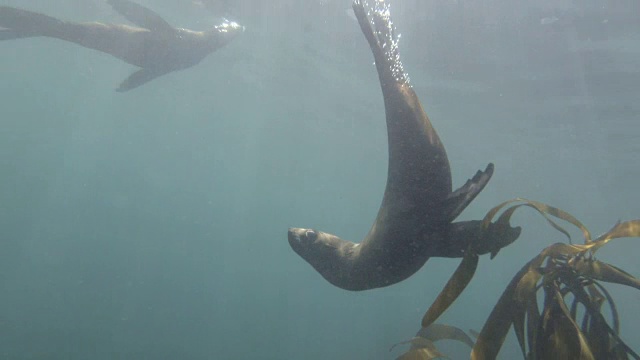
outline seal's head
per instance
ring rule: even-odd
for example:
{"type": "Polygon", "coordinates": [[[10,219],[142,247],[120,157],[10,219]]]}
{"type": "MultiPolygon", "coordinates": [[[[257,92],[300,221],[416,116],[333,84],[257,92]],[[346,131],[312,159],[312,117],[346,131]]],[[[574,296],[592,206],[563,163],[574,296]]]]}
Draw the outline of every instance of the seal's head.
{"type": "Polygon", "coordinates": [[[212,29],[205,32],[210,46],[214,50],[225,45],[231,41],[245,30],[245,27],[238,24],[238,23],[225,19],[221,24],[217,25],[212,29]]]}
{"type": "Polygon", "coordinates": [[[348,274],[346,270],[353,259],[357,255],[360,245],[344,240],[334,235],[311,229],[297,228],[290,228],[288,232],[288,241],[293,250],[313,267],[326,279],[333,284],[340,284],[348,274]]]}
{"type": "Polygon", "coordinates": [[[288,240],[290,245],[295,252],[303,258],[311,263],[315,268],[314,259],[320,260],[324,257],[330,257],[337,250],[330,240],[331,235],[311,229],[295,228],[290,228],[288,232],[288,240]]]}

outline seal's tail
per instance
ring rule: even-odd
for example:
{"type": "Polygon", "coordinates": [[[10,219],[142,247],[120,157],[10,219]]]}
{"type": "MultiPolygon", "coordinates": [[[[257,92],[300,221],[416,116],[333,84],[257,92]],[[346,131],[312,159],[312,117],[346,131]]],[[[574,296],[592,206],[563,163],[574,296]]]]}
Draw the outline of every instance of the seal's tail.
{"type": "Polygon", "coordinates": [[[6,6],[0,6],[0,29],[0,40],[8,40],[28,37],[47,36],[56,37],[56,34],[59,33],[64,26],[64,21],[42,14],[34,12],[6,6]]]}

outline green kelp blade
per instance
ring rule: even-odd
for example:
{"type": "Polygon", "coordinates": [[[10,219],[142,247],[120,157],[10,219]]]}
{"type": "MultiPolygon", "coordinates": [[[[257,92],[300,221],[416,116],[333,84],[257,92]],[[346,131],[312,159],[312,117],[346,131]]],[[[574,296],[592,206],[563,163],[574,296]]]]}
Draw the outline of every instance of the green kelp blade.
{"type": "Polygon", "coordinates": [[[615,308],[615,303],[606,289],[596,282],[592,284],[599,289],[604,295],[611,308],[615,329],[610,326],[606,321],[600,311],[593,302],[591,295],[588,295],[581,286],[576,286],[576,284],[571,284],[572,293],[576,296],[585,307],[591,318],[598,318],[601,331],[606,330],[607,334],[613,338],[616,350],[607,351],[608,355],[619,358],[620,351],[624,351],[626,354],[631,355],[635,360],[640,360],[640,356],[629,347],[626,344],[619,336],[619,330],[616,328],[619,327],[618,316],[617,310],[615,308]]]}
{"type": "Polygon", "coordinates": [[[460,264],[443,289],[434,302],[430,307],[423,317],[422,322],[422,327],[425,328],[432,324],[458,297],[470,282],[474,275],[477,268],[478,260],[478,255],[471,250],[469,246],[460,264]]]}
{"type": "Polygon", "coordinates": [[[610,334],[616,342],[611,354],[615,355],[614,359],[623,360],[628,359],[629,354],[633,359],[640,360],[640,356],[623,341],[619,336],[620,331],[619,326],[619,317],[616,305],[608,291],[600,284],[594,281],[593,283],[604,295],[610,307],[613,324],[613,328],[607,323],[603,324],[608,328],[610,334]]]}
{"type": "MultiPolygon", "coordinates": [[[[526,273],[521,277],[516,286],[513,299],[514,305],[521,307],[514,314],[513,322],[514,330],[524,358],[527,359],[527,341],[531,344],[529,339],[525,339],[525,324],[537,323],[537,318],[539,314],[534,314],[528,310],[532,302],[537,310],[537,300],[536,295],[538,283],[543,274],[539,271],[539,267],[546,257],[544,254],[540,254],[531,265],[526,273]],[[531,316],[535,316],[535,319],[530,319],[531,316]]],[[[530,331],[527,325],[528,333],[530,331]]]]}
{"type": "Polygon", "coordinates": [[[532,296],[535,297],[536,287],[538,283],[542,276],[542,274],[538,269],[538,267],[531,267],[522,277],[517,284],[515,291],[515,298],[518,302],[525,303],[530,300],[532,296]]]}
{"type": "MultiPolygon", "coordinates": [[[[535,354],[534,349],[536,349],[536,336],[540,322],[541,315],[539,310],[537,298],[534,293],[534,296],[528,301],[526,305],[527,327],[527,337],[528,349],[531,354],[531,358],[535,360],[535,354]]],[[[525,356],[525,358],[529,358],[525,356]]]]}
{"type": "Polygon", "coordinates": [[[597,280],[629,286],[640,290],[640,280],[623,270],[613,265],[593,259],[580,259],[573,264],[573,268],[580,274],[591,279],[597,280]]]}
{"type": "Polygon", "coordinates": [[[488,211],[484,218],[482,222],[482,228],[487,229],[489,225],[497,213],[504,207],[509,204],[522,201],[523,200],[519,198],[515,198],[506,201],[494,207],[488,211]]]}
{"type": "Polygon", "coordinates": [[[442,340],[453,340],[461,342],[472,348],[475,342],[461,329],[453,326],[442,324],[433,324],[426,328],[421,328],[412,339],[394,344],[389,351],[392,351],[396,346],[406,344],[412,344],[411,349],[427,347],[434,342],[442,340]]]}
{"type": "Polygon", "coordinates": [[[424,337],[419,336],[415,336],[417,337],[414,337],[409,340],[403,341],[395,344],[389,349],[390,353],[395,347],[401,345],[411,344],[411,349],[418,348],[426,347],[432,345],[432,341],[424,337]]]}
{"type": "Polygon", "coordinates": [[[606,233],[599,237],[591,243],[592,247],[590,249],[594,252],[609,242],[610,240],[618,238],[635,237],[640,237],[640,219],[637,219],[616,224],[613,228],[606,233]]]}
{"type": "Polygon", "coordinates": [[[565,211],[555,207],[540,202],[524,199],[529,203],[534,206],[540,211],[547,214],[570,223],[575,226],[582,231],[586,243],[591,242],[591,234],[589,230],[579,220],[569,213],[565,211]]]}
{"type": "MultiPolygon", "coordinates": [[[[585,309],[580,330],[587,340],[590,349],[596,359],[608,359],[609,348],[611,343],[609,333],[609,327],[601,313],[601,308],[605,298],[593,283],[586,286],[587,292],[578,275],[573,272],[571,277],[565,277],[563,281],[574,298],[574,305],[578,302],[582,304],[585,309]]],[[[571,313],[571,318],[577,322],[576,314],[571,313]]]]}
{"type": "Polygon", "coordinates": [[[610,353],[612,357],[610,358],[613,360],[629,360],[629,355],[627,352],[626,347],[621,344],[617,344],[612,348],[610,353]]]}
{"type": "Polygon", "coordinates": [[[586,245],[578,245],[562,243],[554,243],[542,251],[541,255],[552,258],[559,258],[565,256],[575,256],[581,253],[584,253],[588,250],[586,245]]]}
{"type": "Polygon", "coordinates": [[[453,340],[461,342],[467,345],[471,348],[474,346],[474,341],[461,329],[454,326],[447,325],[443,324],[432,324],[426,328],[422,328],[416,333],[416,337],[421,337],[429,340],[433,342],[444,340],[453,340]]]}
{"type": "Polygon", "coordinates": [[[535,299],[535,294],[537,290],[538,283],[543,276],[549,276],[549,274],[543,274],[542,265],[547,258],[555,258],[566,255],[575,255],[586,250],[580,245],[572,245],[564,243],[555,243],[542,250],[539,255],[532,259],[528,264],[528,268],[523,273],[516,285],[514,297],[516,301],[524,304],[531,299],[535,299]]]}
{"type": "Polygon", "coordinates": [[[591,302],[594,313],[590,314],[586,331],[583,325],[583,332],[586,336],[590,347],[596,359],[608,359],[612,343],[609,334],[609,328],[604,317],[601,312],[602,306],[605,300],[604,295],[598,291],[597,287],[591,284],[587,288],[589,298],[591,302]]]}
{"type": "Polygon", "coordinates": [[[512,297],[515,286],[507,288],[492,311],[479,334],[471,353],[471,360],[497,359],[496,358],[505,340],[507,334],[519,307],[513,304],[512,297]]]}
{"type": "Polygon", "coordinates": [[[610,352],[611,344],[611,340],[605,320],[601,313],[596,316],[590,316],[589,321],[589,327],[585,334],[588,340],[588,343],[593,354],[596,359],[607,359],[610,352]]]}
{"type": "Polygon", "coordinates": [[[577,319],[577,307],[579,303],[578,299],[575,297],[574,296],[570,309],[570,314],[571,318],[576,319],[577,319]]]}
{"type": "Polygon", "coordinates": [[[552,220],[546,213],[532,204],[526,203],[522,204],[515,205],[509,208],[502,213],[497,222],[503,224],[510,224],[510,219],[515,211],[519,208],[524,206],[532,208],[542,215],[549,224],[554,228],[565,235],[571,243],[571,237],[569,233],[562,227],[552,220]]]}
{"type": "Polygon", "coordinates": [[[589,284],[587,288],[589,295],[598,309],[598,311],[600,311],[603,304],[606,299],[604,295],[600,292],[594,284],[589,284]]]}
{"type": "Polygon", "coordinates": [[[545,255],[541,253],[522,267],[509,283],[490,314],[479,334],[471,353],[471,359],[475,360],[496,359],[515,317],[518,316],[518,312],[523,312],[523,304],[519,302],[515,296],[517,287],[522,278],[533,269],[537,269],[544,259],[545,255]]]}
{"type": "Polygon", "coordinates": [[[523,204],[515,205],[505,211],[506,215],[503,212],[502,218],[508,222],[514,211],[521,206],[528,206],[538,211],[551,225],[553,227],[564,234],[570,239],[569,233],[559,225],[550,219],[547,214],[562,220],[569,222],[581,230],[585,239],[585,242],[591,242],[591,235],[588,229],[578,220],[570,214],[560,209],[543,203],[522,198],[516,198],[504,202],[493,208],[489,211],[483,220],[483,227],[487,228],[490,222],[503,207],[514,202],[523,202],[523,204]]]}
{"type": "Polygon", "coordinates": [[[531,297],[535,295],[537,285],[540,279],[543,275],[541,268],[542,265],[547,258],[556,258],[565,255],[575,255],[586,250],[580,245],[574,245],[563,243],[555,243],[542,250],[539,255],[538,255],[531,260],[519,272],[520,276],[516,283],[515,294],[515,300],[522,303],[526,303],[531,297]]]}
{"type": "Polygon", "coordinates": [[[574,359],[595,360],[585,337],[580,330],[575,322],[571,317],[560,292],[556,285],[550,285],[545,287],[545,302],[540,327],[537,333],[536,340],[536,356],[540,359],[574,359]]]}
{"type": "Polygon", "coordinates": [[[405,353],[395,359],[398,360],[429,360],[442,358],[443,359],[450,359],[438,351],[434,344],[430,341],[424,338],[418,337],[408,341],[412,343],[412,348],[405,353]]]}
{"type": "Polygon", "coordinates": [[[523,358],[526,359],[527,357],[527,353],[525,335],[525,323],[526,311],[516,311],[514,315],[513,322],[514,331],[516,335],[518,342],[522,352],[523,358]]]}
{"type": "Polygon", "coordinates": [[[395,359],[398,360],[422,360],[443,359],[450,359],[436,349],[422,348],[418,349],[413,349],[408,351],[395,359]]]}
{"type": "Polygon", "coordinates": [[[619,314],[617,310],[617,307],[612,297],[608,291],[602,285],[595,281],[591,284],[596,287],[603,293],[610,308],[612,321],[613,321],[613,329],[612,329],[615,334],[619,334],[620,331],[619,314]]]}

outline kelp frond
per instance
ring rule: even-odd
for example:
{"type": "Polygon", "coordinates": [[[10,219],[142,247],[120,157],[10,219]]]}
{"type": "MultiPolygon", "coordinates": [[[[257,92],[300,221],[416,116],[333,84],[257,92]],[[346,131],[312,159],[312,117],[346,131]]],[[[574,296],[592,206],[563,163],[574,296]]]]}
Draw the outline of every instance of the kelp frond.
{"type": "Polygon", "coordinates": [[[411,344],[411,348],[406,352],[397,358],[397,360],[428,360],[441,358],[448,359],[445,355],[438,351],[434,343],[441,340],[453,340],[463,343],[472,348],[474,344],[473,340],[462,330],[453,326],[441,324],[431,324],[430,326],[421,328],[412,339],[393,345],[390,351],[394,349],[397,345],[407,344],[411,344]]]}
{"type": "MultiPolygon", "coordinates": [[[[619,267],[594,259],[596,251],[613,239],[628,237],[640,237],[640,220],[620,222],[604,234],[594,239],[588,229],[572,215],[560,209],[539,202],[518,198],[502,203],[490,210],[483,220],[483,229],[487,229],[497,215],[497,229],[509,229],[512,215],[518,208],[527,207],[532,208],[542,215],[551,226],[566,236],[570,243],[555,243],[543,250],[520,269],[505,289],[477,337],[471,353],[471,359],[480,360],[496,358],[512,325],[524,358],[529,360],[548,359],[640,359],[637,353],[627,346],[620,336],[619,315],[613,298],[600,282],[614,283],[632,287],[640,290],[640,281],[619,267]],[[561,220],[574,226],[581,231],[584,241],[580,244],[573,244],[569,232],[556,220],[561,220]],[[611,326],[601,311],[608,308],[610,313],[611,326]],[[542,290],[544,301],[540,309],[538,301],[538,294],[542,290]]],[[[398,359],[433,359],[445,356],[435,349],[434,342],[443,338],[433,334],[445,334],[451,338],[455,335],[458,340],[469,337],[463,331],[449,326],[446,331],[440,325],[433,324],[464,290],[474,276],[478,262],[477,244],[472,243],[466,251],[461,263],[422,319],[422,328],[413,339],[406,342],[412,344],[412,348],[398,359]]]]}
{"type": "Polygon", "coordinates": [[[614,301],[600,282],[616,283],[640,289],[640,281],[616,266],[597,260],[593,257],[596,251],[613,239],[628,237],[640,237],[640,220],[619,223],[606,233],[594,240],[585,226],[568,213],[545,204],[524,199],[515,199],[503,203],[490,210],[484,220],[487,224],[508,204],[522,202],[506,209],[497,221],[507,224],[516,209],[523,206],[534,208],[556,229],[568,236],[568,232],[555,222],[551,217],[566,221],[581,230],[584,238],[584,244],[556,243],[546,248],[519,271],[504,291],[481,331],[472,352],[471,359],[495,359],[512,324],[525,359],[617,359],[640,358],[637,354],[624,343],[619,334],[619,319],[614,301]],[[611,311],[612,327],[607,321],[600,309],[607,303],[611,311]],[[538,308],[537,294],[541,289],[544,294],[544,303],[541,313],[538,308]],[[577,320],[578,306],[584,309],[581,321],[577,320]],[[570,307],[566,305],[572,299],[570,307]]]}

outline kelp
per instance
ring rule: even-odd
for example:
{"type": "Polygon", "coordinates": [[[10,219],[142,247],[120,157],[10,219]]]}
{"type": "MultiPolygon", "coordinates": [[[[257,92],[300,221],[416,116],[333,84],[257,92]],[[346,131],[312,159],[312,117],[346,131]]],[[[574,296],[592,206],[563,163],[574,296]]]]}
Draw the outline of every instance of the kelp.
{"type": "Polygon", "coordinates": [[[524,199],[514,199],[499,205],[490,211],[484,219],[484,224],[488,225],[499,210],[510,203],[524,202],[507,208],[498,220],[508,223],[515,208],[526,206],[533,208],[545,217],[550,224],[564,234],[569,233],[551,218],[567,221],[583,232],[584,244],[556,243],[546,248],[519,271],[502,294],[480,333],[471,354],[471,359],[495,359],[511,326],[513,326],[523,355],[526,359],[617,359],[640,358],[619,336],[619,318],[614,300],[600,282],[614,283],[633,287],[640,290],[640,281],[616,266],[597,260],[594,256],[598,249],[614,239],[626,237],[640,237],[640,220],[619,223],[606,233],[594,240],[585,226],[568,213],[545,204],[524,199]],[[613,327],[609,325],[601,310],[606,303],[610,308],[613,327]],[[538,310],[537,293],[543,291],[544,299],[542,311],[538,310]],[[581,322],[578,318],[578,307],[584,308],[581,322]]]}
{"type": "Polygon", "coordinates": [[[473,277],[477,268],[478,260],[478,256],[471,247],[466,251],[462,261],[439,295],[424,316],[421,324],[423,328],[428,328],[455,300],[462,293],[473,277]]]}
{"type": "MultiPolygon", "coordinates": [[[[522,207],[532,208],[542,215],[551,226],[566,236],[569,243],[556,243],[546,248],[522,267],[509,283],[497,302],[477,337],[471,353],[471,360],[496,359],[512,325],[524,358],[529,360],[546,359],[640,359],[637,353],[627,346],[620,336],[618,311],[613,299],[601,282],[625,285],[640,290],[640,280],[616,266],[595,259],[595,252],[615,238],[640,237],[640,220],[620,222],[607,232],[595,239],[584,225],[570,214],[560,209],[539,202],[518,198],[500,204],[489,211],[483,221],[483,228],[488,229],[491,223],[501,210],[505,209],[496,221],[500,228],[508,228],[514,211],[522,207]],[[583,244],[573,244],[569,232],[562,227],[558,220],[569,223],[580,230],[584,239],[583,244]],[[603,309],[609,308],[611,325],[603,313],[603,309]],[[544,299],[541,310],[537,298],[541,291],[544,299]]],[[[470,244],[461,263],[423,318],[421,331],[425,332],[464,290],[473,277],[478,264],[478,253],[475,249],[478,244],[470,244]]],[[[415,347],[398,359],[433,359],[435,347],[432,340],[417,335],[411,342],[415,347]],[[428,346],[416,347],[424,339],[430,340],[428,346]],[[430,349],[421,353],[417,349],[430,349]]]]}
{"type": "Polygon", "coordinates": [[[392,346],[390,351],[394,349],[397,345],[408,344],[412,344],[409,350],[397,358],[397,360],[414,360],[449,359],[437,349],[434,343],[441,340],[451,340],[458,341],[465,344],[471,348],[474,346],[474,341],[462,330],[453,326],[442,324],[432,324],[426,327],[423,327],[417,332],[415,337],[409,340],[398,343],[392,346]]]}

